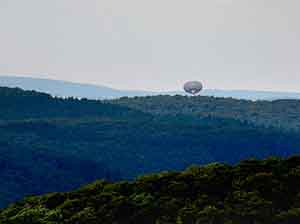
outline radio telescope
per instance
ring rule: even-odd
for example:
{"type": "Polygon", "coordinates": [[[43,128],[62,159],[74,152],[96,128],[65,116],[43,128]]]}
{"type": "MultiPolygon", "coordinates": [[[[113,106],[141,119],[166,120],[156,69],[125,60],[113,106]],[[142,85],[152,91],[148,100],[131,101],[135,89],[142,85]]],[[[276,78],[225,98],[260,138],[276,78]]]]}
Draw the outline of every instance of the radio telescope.
{"type": "Polygon", "coordinates": [[[197,81],[189,81],[185,83],[183,87],[184,91],[188,93],[193,95],[197,95],[203,88],[203,84],[201,82],[197,81]]]}

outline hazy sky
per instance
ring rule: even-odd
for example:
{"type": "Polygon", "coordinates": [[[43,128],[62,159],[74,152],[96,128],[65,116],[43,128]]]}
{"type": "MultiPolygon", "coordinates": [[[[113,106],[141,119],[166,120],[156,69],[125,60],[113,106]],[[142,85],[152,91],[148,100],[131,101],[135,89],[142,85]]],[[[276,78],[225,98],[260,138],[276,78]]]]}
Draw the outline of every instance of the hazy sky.
{"type": "Polygon", "coordinates": [[[202,80],[207,88],[279,90],[286,91],[300,91],[300,0],[83,0],[0,0],[0,74],[5,75],[16,74],[26,76],[59,79],[87,83],[102,84],[125,89],[170,90],[179,89],[185,80],[202,80]]]}

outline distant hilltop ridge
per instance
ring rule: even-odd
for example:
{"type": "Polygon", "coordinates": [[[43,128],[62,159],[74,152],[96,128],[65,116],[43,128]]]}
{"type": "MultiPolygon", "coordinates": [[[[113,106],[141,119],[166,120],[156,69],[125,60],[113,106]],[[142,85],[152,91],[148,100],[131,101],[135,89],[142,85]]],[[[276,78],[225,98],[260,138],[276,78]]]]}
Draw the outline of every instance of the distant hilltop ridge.
{"type": "MultiPolygon", "coordinates": [[[[155,95],[185,95],[184,91],[157,92],[133,90],[121,90],[108,87],[100,85],[82,84],[59,80],[44,79],[40,78],[35,78],[16,76],[0,76],[0,86],[13,87],[17,87],[21,88],[25,90],[34,90],[42,92],[48,93],[54,96],[67,97],[85,98],[92,99],[110,99],[114,98],[127,97],[155,95]]],[[[285,92],[263,91],[241,90],[227,90],[209,89],[201,91],[201,95],[207,96],[224,97],[230,97],[238,99],[255,100],[266,100],[289,99],[300,99],[300,93],[294,92],[285,92]]]]}
{"type": "Polygon", "coordinates": [[[0,86],[5,87],[17,87],[21,88],[25,90],[34,90],[50,94],[54,96],[65,97],[87,98],[90,99],[115,98],[126,96],[130,97],[135,96],[144,96],[154,94],[150,92],[144,91],[119,90],[100,85],[83,84],[65,81],[48,79],[36,78],[13,76],[0,76],[0,86]]]}

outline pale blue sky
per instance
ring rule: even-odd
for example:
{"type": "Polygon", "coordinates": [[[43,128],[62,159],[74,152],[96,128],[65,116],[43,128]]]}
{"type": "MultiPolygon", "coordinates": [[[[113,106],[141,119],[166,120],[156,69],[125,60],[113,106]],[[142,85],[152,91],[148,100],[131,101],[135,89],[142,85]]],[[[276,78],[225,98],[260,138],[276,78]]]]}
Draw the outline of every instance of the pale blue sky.
{"type": "Polygon", "coordinates": [[[71,81],[106,85],[124,89],[169,90],[179,89],[184,81],[192,79],[202,80],[207,88],[276,90],[287,91],[300,91],[300,0],[294,0],[101,0],[0,0],[0,74],[5,75],[13,74],[45,78],[61,79],[71,81]]]}

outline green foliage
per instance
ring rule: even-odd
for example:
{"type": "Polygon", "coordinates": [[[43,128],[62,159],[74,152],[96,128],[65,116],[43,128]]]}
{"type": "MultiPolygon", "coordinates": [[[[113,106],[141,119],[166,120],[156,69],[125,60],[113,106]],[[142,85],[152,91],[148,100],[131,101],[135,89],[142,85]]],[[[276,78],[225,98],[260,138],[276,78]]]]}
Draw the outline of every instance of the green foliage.
{"type": "Polygon", "coordinates": [[[0,223],[15,224],[54,224],[58,223],[63,224],[92,224],[105,223],[136,224],[140,223],[149,224],[166,223],[187,224],[205,224],[209,223],[216,224],[254,223],[261,224],[295,224],[300,222],[300,214],[299,201],[300,189],[291,182],[290,178],[299,181],[300,175],[294,175],[296,167],[300,167],[300,156],[294,156],[287,159],[270,158],[265,160],[248,160],[234,166],[230,166],[216,163],[205,166],[194,166],[182,172],[165,172],[152,175],[142,176],[131,182],[124,182],[111,183],[104,181],[98,181],[82,187],[76,191],[63,193],[52,193],[37,197],[31,197],[10,206],[0,212],[0,223]]]}
{"type": "Polygon", "coordinates": [[[109,101],[107,102],[125,106],[158,115],[187,115],[208,116],[226,118],[232,118],[237,120],[250,122],[259,125],[277,127],[292,130],[300,130],[300,118],[299,114],[300,108],[300,100],[294,100],[255,101],[232,99],[234,98],[219,98],[204,96],[191,97],[176,95],[178,96],[170,96],[166,95],[164,96],[134,97],[135,98],[122,97],[124,98],[109,101]]]}

